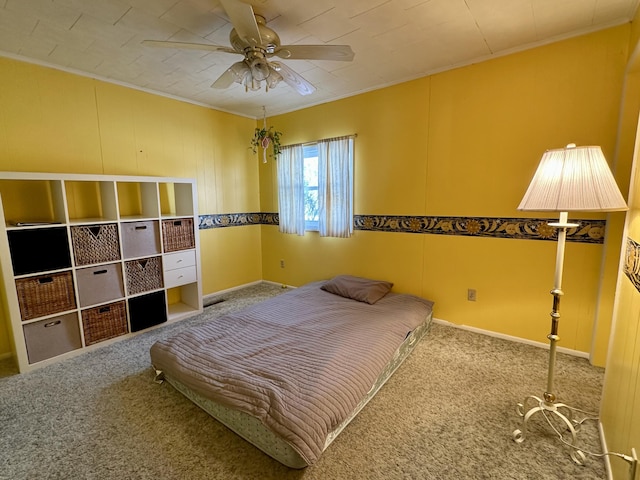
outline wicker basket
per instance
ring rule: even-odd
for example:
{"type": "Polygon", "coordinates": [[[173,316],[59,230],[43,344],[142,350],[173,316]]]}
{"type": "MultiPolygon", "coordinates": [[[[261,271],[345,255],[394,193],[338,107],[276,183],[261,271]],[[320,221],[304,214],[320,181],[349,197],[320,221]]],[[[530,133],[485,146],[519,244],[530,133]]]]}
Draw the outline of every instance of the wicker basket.
{"type": "Polygon", "coordinates": [[[120,247],[119,243],[117,225],[115,224],[104,224],[88,226],[75,226],[71,227],[71,231],[74,254],[76,265],[85,265],[115,261],[120,259],[120,247]]]}
{"type": "Polygon", "coordinates": [[[63,272],[59,273],[19,279],[16,280],[16,286],[19,304],[22,320],[29,320],[35,318],[60,312],[71,310],[76,308],[75,297],[71,272],[63,272]]]}
{"type": "Polygon", "coordinates": [[[195,244],[193,220],[192,218],[180,218],[182,219],[164,220],[162,223],[164,252],[170,252],[195,248],[195,244]]]}
{"type": "Polygon", "coordinates": [[[125,262],[127,290],[129,295],[132,295],[158,289],[163,288],[162,267],[160,257],[148,257],[150,258],[138,259],[125,262]]]}
{"type": "Polygon", "coordinates": [[[84,331],[85,345],[90,345],[128,333],[125,302],[121,301],[81,311],[84,331]]]}

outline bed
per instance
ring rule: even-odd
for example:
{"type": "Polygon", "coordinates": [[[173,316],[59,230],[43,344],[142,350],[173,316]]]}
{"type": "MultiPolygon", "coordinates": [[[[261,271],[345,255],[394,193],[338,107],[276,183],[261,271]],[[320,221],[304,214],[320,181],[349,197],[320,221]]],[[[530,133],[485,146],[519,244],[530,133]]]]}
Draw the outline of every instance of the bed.
{"type": "Polygon", "coordinates": [[[288,467],[301,468],[312,465],[335,438],[376,393],[428,331],[431,323],[433,302],[411,295],[390,292],[391,283],[342,275],[327,281],[315,282],[288,292],[155,343],[151,348],[151,361],[158,380],[167,382],[208,413],[261,450],[288,467]]]}

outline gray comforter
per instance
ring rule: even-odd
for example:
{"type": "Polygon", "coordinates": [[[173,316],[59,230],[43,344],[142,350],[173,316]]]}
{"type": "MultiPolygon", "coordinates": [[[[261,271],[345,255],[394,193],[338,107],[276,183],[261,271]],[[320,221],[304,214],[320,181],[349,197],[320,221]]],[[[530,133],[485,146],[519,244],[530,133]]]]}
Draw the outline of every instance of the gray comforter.
{"type": "Polygon", "coordinates": [[[209,399],[259,418],[264,425],[283,438],[310,464],[314,463],[322,452],[327,434],[344,420],[367,393],[410,331],[422,323],[431,311],[432,302],[414,296],[389,293],[373,306],[326,292],[320,289],[321,282],[316,282],[265,301],[236,313],[226,315],[213,322],[189,330],[167,340],[157,342],[150,350],[153,366],[209,399]]]}

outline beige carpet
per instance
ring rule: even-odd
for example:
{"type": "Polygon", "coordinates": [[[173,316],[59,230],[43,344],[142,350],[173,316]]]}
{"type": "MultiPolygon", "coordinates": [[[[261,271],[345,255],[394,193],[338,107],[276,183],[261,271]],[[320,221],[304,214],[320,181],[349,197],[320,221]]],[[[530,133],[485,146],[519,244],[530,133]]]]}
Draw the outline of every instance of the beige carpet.
{"type": "MultiPolygon", "coordinates": [[[[512,441],[512,431],[521,425],[514,406],[528,394],[541,395],[545,385],[547,351],[533,347],[501,340],[437,324],[380,392],[327,450],[316,465],[296,472],[279,464],[222,426],[170,387],[154,384],[147,351],[154,341],[281,292],[279,288],[264,284],[223,296],[225,301],[207,308],[202,316],[160,328],[25,375],[17,375],[7,360],[0,362],[0,479],[36,479],[319,479],[606,479],[603,460],[589,457],[585,466],[575,465],[564,448],[540,419],[534,418],[528,438],[520,445],[512,441]]],[[[592,412],[598,408],[604,370],[590,366],[586,360],[559,354],[556,392],[562,401],[592,412]]],[[[584,425],[579,439],[586,449],[599,449],[597,428],[594,423],[584,425]]]]}

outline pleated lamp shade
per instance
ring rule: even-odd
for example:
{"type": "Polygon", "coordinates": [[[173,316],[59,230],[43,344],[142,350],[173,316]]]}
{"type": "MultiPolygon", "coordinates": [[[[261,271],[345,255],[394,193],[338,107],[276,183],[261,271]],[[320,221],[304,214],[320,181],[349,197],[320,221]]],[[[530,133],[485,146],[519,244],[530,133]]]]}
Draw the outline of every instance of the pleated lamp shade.
{"type": "Polygon", "coordinates": [[[619,211],[628,209],[600,147],[596,146],[585,146],[577,147],[572,143],[565,148],[549,150],[544,153],[537,170],[517,210],[544,211],[619,211]]]}

